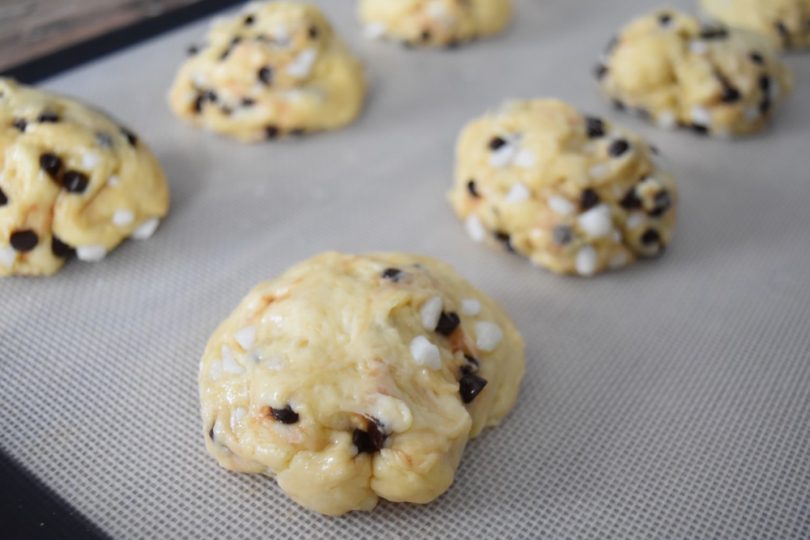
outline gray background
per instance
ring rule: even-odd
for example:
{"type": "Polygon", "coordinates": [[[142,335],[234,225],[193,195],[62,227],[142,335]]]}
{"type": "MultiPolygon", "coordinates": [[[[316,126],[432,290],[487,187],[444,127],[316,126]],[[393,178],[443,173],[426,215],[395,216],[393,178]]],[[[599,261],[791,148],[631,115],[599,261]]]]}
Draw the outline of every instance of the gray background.
{"type": "Polygon", "coordinates": [[[683,132],[665,133],[607,109],[589,76],[595,58],[616,27],[655,4],[642,0],[616,2],[518,1],[516,22],[505,36],[452,52],[412,51],[362,40],[349,0],[322,1],[323,7],[368,66],[373,88],[363,117],[348,129],[291,142],[246,147],[194,130],[173,119],[165,104],[165,94],[187,45],[202,37],[206,23],[195,24],[47,82],[46,86],[99,104],[136,129],[161,157],[175,197],[172,214],[150,242],[125,244],[101,264],[72,263],[53,279],[5,279],[0,282],[0,446],[108,532],[118,537],[343,537],[396,538],[663,537],[810,537],[810,279],[810,172],[810,56],[791,55],[798,90],[767,135],[735,142],[704,140],[683,132]],[[452,490],[428,506],[382,504],[375,512],[327,519],[292,504],[268,478],[227,473],[205,454],[198,413],[197,363],[209,334],[253,285],[326,248],[348,251],[399,250],[439,256],[505,305],[527,337],[527,374],[516,409],[504,424],[469,445],[452,490]],[[683,192],[676,242],[663,259],[590,280],[557,277],[517,259],[471,243],[443,198],[451,182],[454,138],[464,122],[507,97],[558,96],[649,135],[669,156],[683,192]]]}

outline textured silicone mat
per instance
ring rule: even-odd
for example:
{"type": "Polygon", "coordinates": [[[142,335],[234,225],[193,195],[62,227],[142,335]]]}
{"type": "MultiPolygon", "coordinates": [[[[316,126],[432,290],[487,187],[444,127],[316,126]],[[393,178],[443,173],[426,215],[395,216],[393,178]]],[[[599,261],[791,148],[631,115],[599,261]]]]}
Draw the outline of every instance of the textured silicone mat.
{"type": "Polygon", "coordinates": [[[618,25],[651,6],[649,1],[519,0],[517,21],[504,37],[451,52],[410,51],[361,38],[350,0],[322,0],[321,4],[368,65],[373,91],[363,118],[348,129],[291,142],[246,147],[193,130],[170,117],[164,96],[187,45],[203,37],[203,21],[48,81],[46,86],[96,103],[135,128],[160,156],[173,186],[174,211],[151,241],[125,244],[100,265],[73,263],[52,279],[7,279],[0,281],[0,446],[110,534],[117,537],[368,538],[558,537],[629,538],[809,538],[810,534],[810,114],[810,54],[789,56],[798,90],[769,134],[737,142],[712,141],[655,129],[607,109],[589,76],[595,58],[618,25]],[[198,414],[197,363],[208,336],[253,285],[326,248],[349,251],[402,250],[440,256],[505,305],[528,339],[528,370],[517,407],[505,423],[469,445],[452,490],[429,506],[382,505],[373,513],[326,519],[290,503],[271,479],[227,473],[205,454],[198,414]],[[662,260],[590,280],[555,277],[520,260],[471,243],[443,198],[451,180],[453,140],[462,123],[505,98],[556,95],[650,135],[670,159],[683,193],[675,244],[662,260]]]}

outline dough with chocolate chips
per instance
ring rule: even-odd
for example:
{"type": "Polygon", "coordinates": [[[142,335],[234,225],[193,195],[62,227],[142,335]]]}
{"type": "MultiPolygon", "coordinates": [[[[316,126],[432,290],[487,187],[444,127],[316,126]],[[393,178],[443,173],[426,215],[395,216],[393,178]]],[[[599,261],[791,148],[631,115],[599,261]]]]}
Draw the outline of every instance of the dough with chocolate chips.
{"type": "Polygon", "coordinates": [[[359,16],[366,29],[366,34],[371,38],[383,37],[401,41],[409,45],[424,46],[453,46],[502,31],[511,19],[512,11],[511,0],[359,0],[359,16]]]}
{"type": "Polygon", "coordinates": [[[286,136],[299,136],[308,132],[335,129],[350,123],[360,113],[367,88],[362,65],[350,52],[319,9],[311,5],[283,2],[250,3],[238,16],[214,21],[205,44],[191,49],[192,56],[182,65],[169,95],[170,106],[177,116],[199,127],[246,142],[254,142],[286,136]]]}
{"type": "Polygon", "coordinates": [[[731,26],[746,29],[767,36],[776,47],[787,49],[810,48],[810,0],[702,0],[703,9],[711,16],[731,26]]]}
{"type": "Polygon", "coordinates": [[[664,128],[687,127],[699,133],[724,137],[749,134],[763,130],[792,88],[792,76],[788,69],[775,55],[766,40],[715,25],[702,25],[698,19],[672,10],[662,10],[633,21],[610,43],[595,73],[605,94],[621,109],[637,113],[664,128]]]}
{"type": "Polygon", "coordinates": [[[620,129],[597,117],[585,116],[561,100],[539,100],[506,102],[500,109],[475,120],[465,127],[458,140],[455,184],[449,195],[450,202],[474,241],[486,243],[529,258],[533,263],[557,273],[589,276],[605,270],[625,267],[640,257],[659,256],[670,242],[673,232],[677,191],[673,176],[658,167],[656,150],[638,135],[620,129]]]}
{"type": "Polygon", "coordinates": [[[520,334],[503,310],[444,263],[429,258],[397,254],[351,255],[325,253],[296,265],[277,279],[258,285],[212,335],[201,361],[199,377],[202,414],[207,450],[228,470],[270,475],[289,496],[306,507],[330,515],[374,508],[380,497],[397,502],[428,503],[449,489],[466,443],[486,427],[498,424],[513,406],[524,371],[524,345],[520,334]]]}
{"type": "Polygon", "coordinates": [[[169,208],[169,192],[164,175],[154,155],[137,136],[100,111],[72,100],[18,84],[9,79],[0,79],[0,276],[19,275],[51,275],[61,268],[67,258],[75,254],[82,260],[98,261],[127,237],[141,239],[150,237],[169,208]]]}

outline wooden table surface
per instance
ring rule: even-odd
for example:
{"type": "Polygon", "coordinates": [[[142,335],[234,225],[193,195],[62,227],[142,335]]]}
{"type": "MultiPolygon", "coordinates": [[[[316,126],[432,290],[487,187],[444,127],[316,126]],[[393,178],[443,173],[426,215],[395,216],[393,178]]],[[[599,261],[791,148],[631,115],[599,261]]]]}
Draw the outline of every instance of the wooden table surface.
{"type": "Polygon", "coordinates": [[[61,48],[162,13],[173,8],[193,3],[197,0],[0,0],[0,71],[61,48]]]}

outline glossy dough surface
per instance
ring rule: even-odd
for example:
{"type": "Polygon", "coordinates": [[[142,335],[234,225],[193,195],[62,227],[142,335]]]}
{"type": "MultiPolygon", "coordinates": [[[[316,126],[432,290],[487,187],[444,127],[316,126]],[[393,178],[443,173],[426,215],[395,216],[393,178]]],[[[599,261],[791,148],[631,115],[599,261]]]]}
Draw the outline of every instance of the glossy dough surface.
{"type": "Polygon", "coordinates": [[[366,90],[366,83],[362,65],[350,52],[321,11],[316,6],[286,2],[255,2],[247,5],[238,16],[214,21],[204,44],[192,48],[192,55],[181,67],[169,95],[170,106],[177,116],[197,126],[246,142],[253,142],[291,135],[299,136],[308,132],[335,129],[350,123],[361,112],[366,90]]]}
{"type": "Polygon", "coordinates": [[[605,270],[623,268],[640,257],[659,256],[671,240],[675,219],[677,191],[674,179],[658,166],[656,150],[638,135],[620,129],[599,118],[583,115],[566,103],[555,100],[539,100],[506,102],[500,109],[475,120],[465,127],[458,140],[455,184],[449,195],[452,206],[472,239],[527,257],[535,264],[559,273],[589,276],[605,270]]]}
{"type": "Polygon", "coordinates": [[[730,26],[742,28],[765,35],[778,47],[786,49],[803,48],[810,47],[810,0],[701,0],[703,9],[710,15],[730,26]]]}
{"type": "Polygon", "coordinates": [[[144,239],[152,235],[169,207],[169,192],[164,175],[154,155],[136,135],[100,111],[73,100],[21,85],[9,79],[0,79],[0,227],[0,276],[19,275],[50,275],[59,270],[67,258],[76,255],[85,261],[98,261],[126,238],[144,239]]]}
{"type": "Polygon", "coordinates": [[[355,510],[372,510],[380,497],[397,502],[427,503],[442,494],[451,484],[466,442],[486,427],[496,425],[513,406],[524,369],[524,345],[520,335],[503,310],[444,263],[429,258],[394,254],[359,256],[325,253],[296,265],[280,277],[257,286],[210,338],[200,365],[200,394],[207,449],[222,466],[235,471],[268,474],[298,503],[322,513],[336,515],[355,510]]]}

